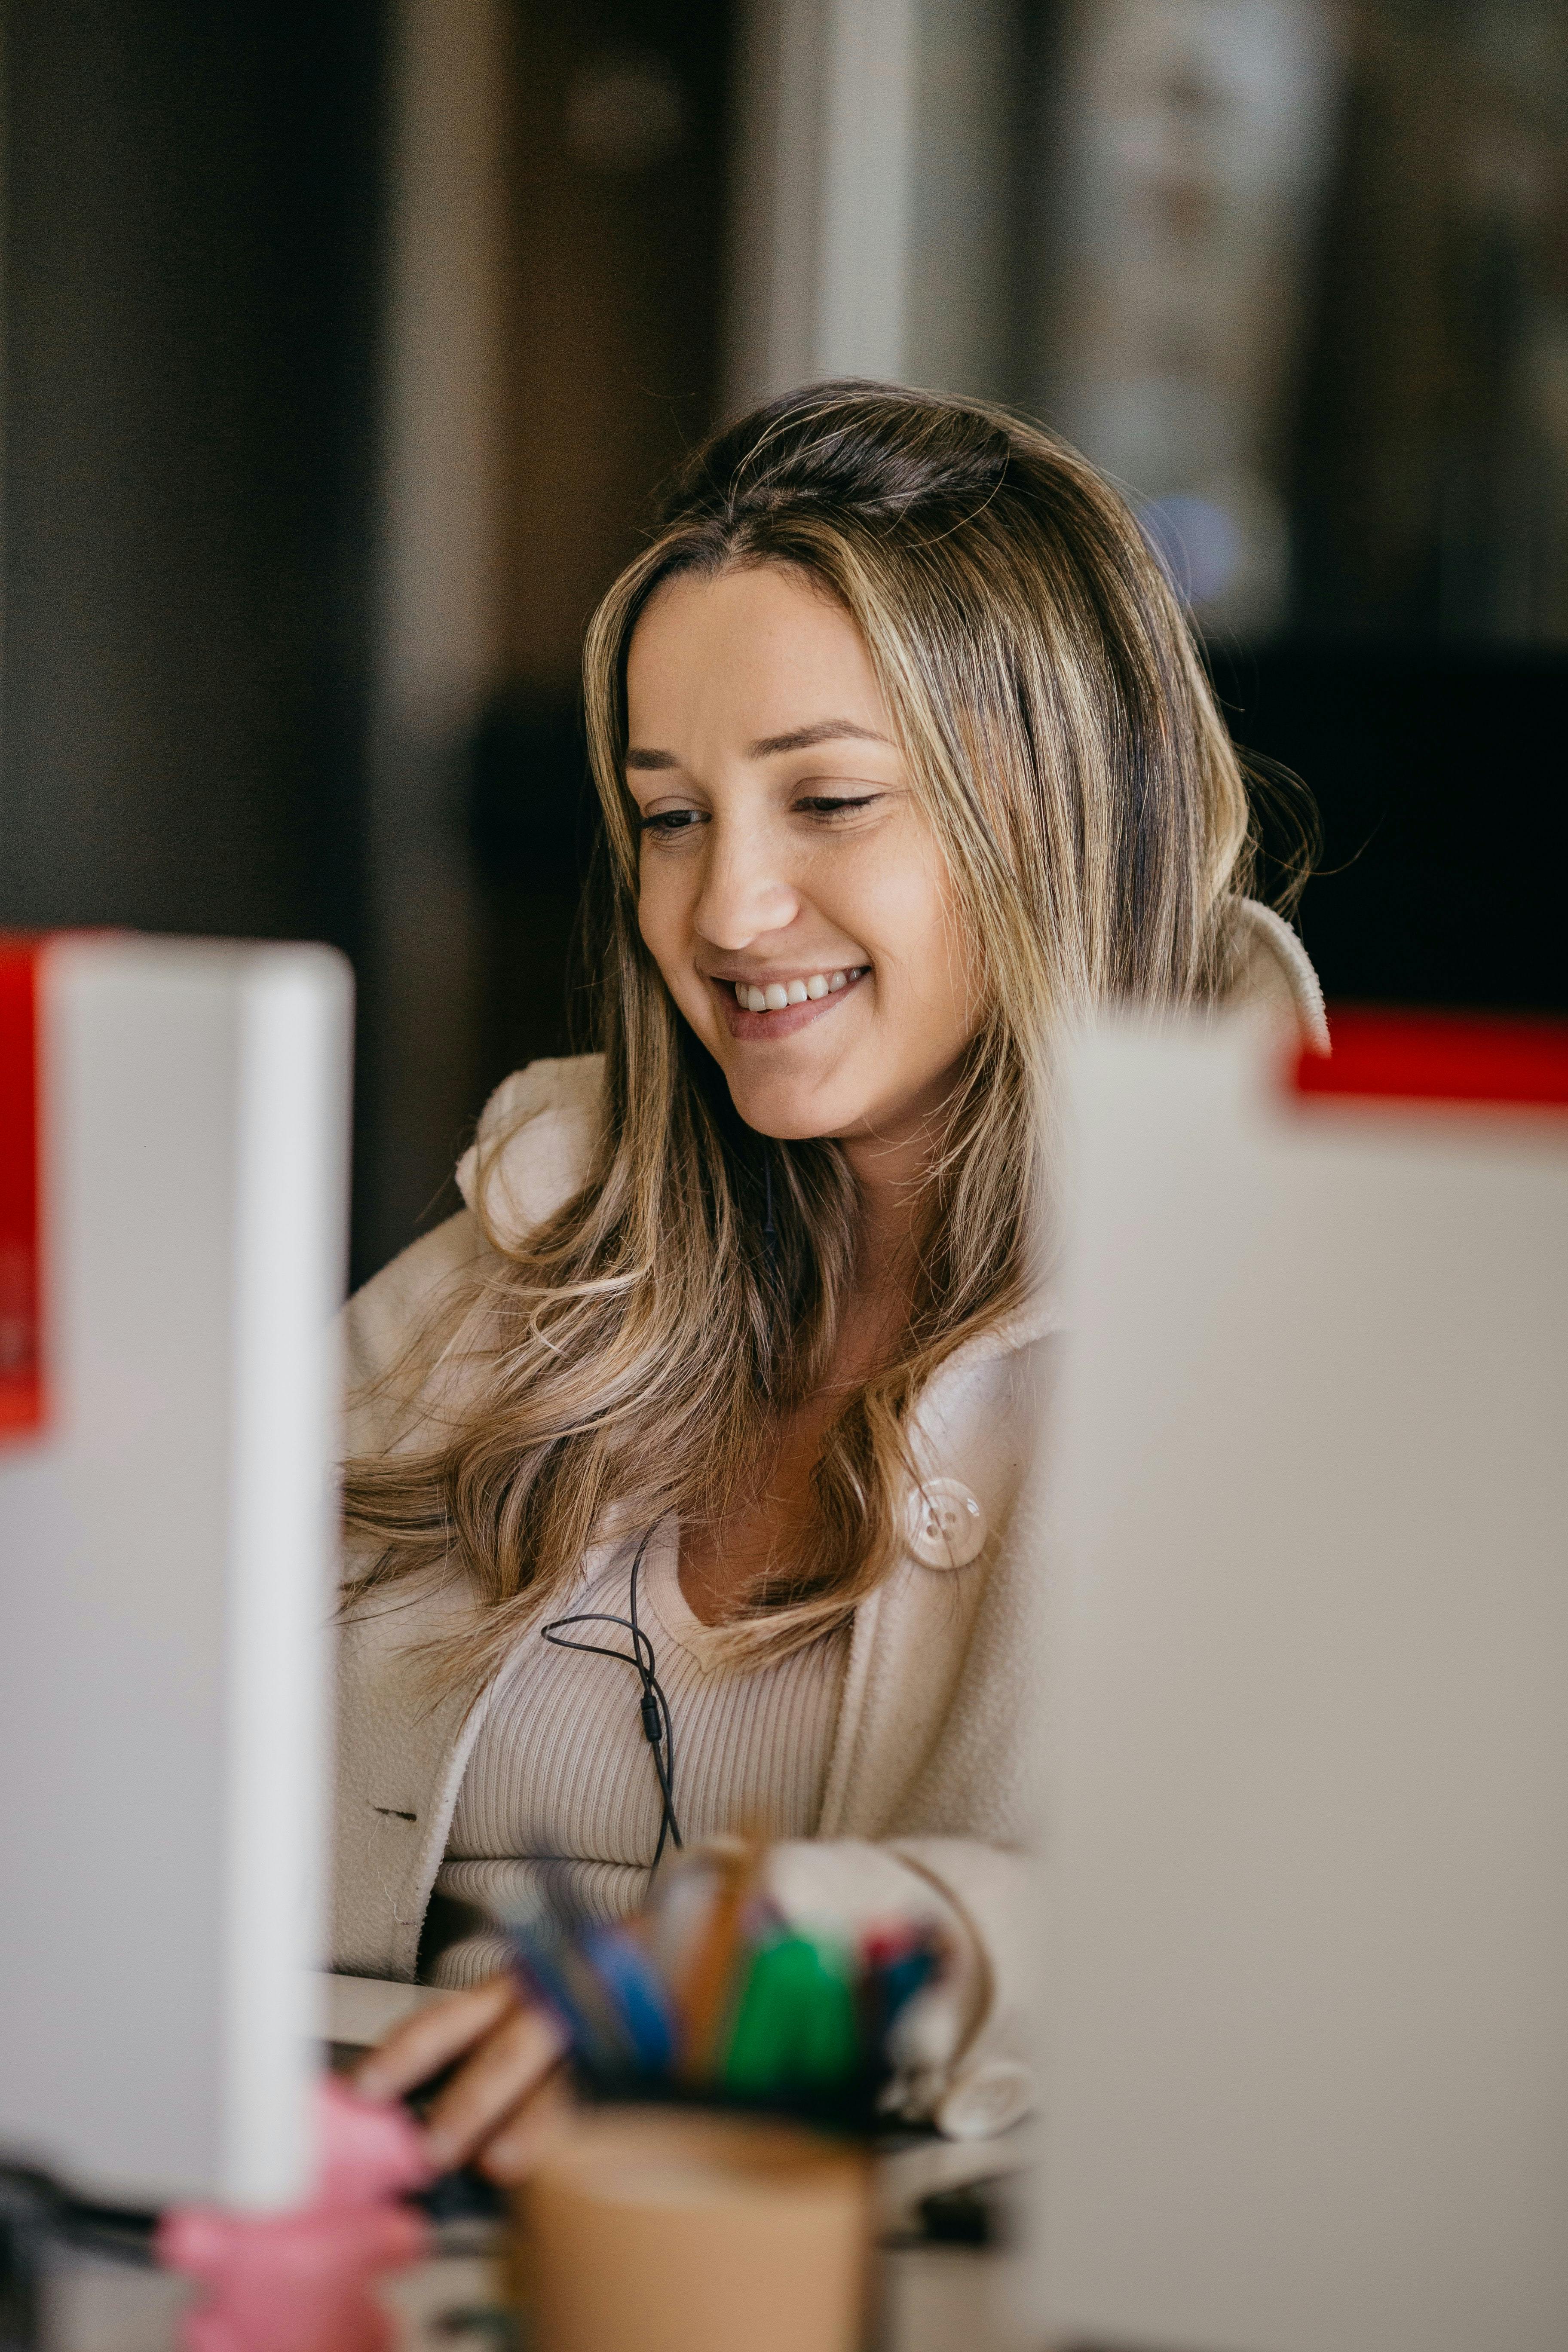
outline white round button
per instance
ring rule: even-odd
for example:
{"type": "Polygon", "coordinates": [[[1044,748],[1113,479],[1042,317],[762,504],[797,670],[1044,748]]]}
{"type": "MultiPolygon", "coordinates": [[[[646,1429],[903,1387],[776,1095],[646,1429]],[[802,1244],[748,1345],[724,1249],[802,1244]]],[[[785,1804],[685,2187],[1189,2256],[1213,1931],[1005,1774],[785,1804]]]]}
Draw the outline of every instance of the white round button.
{"type": "Polygon", "coordinates": [[[977,1498],[962,1482],[947,1477],[934,1477],[910,1492],[908,1507],[908,1544],[912,1555],[928,1568],[945,1570],[965,1567],[978,1556],[988,1534],[985,1512],[977,1498]]]}

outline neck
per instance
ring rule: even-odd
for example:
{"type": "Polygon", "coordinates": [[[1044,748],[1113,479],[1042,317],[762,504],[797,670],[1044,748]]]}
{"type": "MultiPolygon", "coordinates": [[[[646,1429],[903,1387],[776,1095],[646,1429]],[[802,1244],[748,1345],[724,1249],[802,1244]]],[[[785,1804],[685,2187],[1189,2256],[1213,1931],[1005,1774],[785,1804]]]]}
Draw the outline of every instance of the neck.
{"type": "Polygon", "coordinates": [[[918,1135],[889,1141],[879,1139],[858,1139],[844,1143],[845,1158],[857,1182],[859,1198],[859,1243],[856,1287],[862,1297],[879,1296],[889,1303],[906,1301],[913,1276],[922,1179],[931,1160],[932,1138],[924,1129],[918,1135]]]}
{"type": "Polygon", "coordinates": [[[948,1111],[958,1071],[955,1064],[897,1122],[874,1132],[839,1136],[840,1148],[860,1193],[862,1270],[857,1286],[863,1292],[884,1286],[907,1299],[913,1277],[925,1178],[944,1139],[948,1111]]]}

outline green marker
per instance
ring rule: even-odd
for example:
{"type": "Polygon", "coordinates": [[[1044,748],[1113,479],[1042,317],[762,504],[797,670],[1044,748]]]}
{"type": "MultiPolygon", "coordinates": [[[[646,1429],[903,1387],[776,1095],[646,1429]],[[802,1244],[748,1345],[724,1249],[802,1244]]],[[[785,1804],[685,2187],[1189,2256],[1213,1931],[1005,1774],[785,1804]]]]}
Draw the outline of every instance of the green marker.
{"type": "Polygon", "coordinates": [[[802,1935],[784,1934],[755,1948],[737,2007],[734,2024],[718,2072],[724,2087],[742,2095],[776,2095],[793,2090],[832,2091],[855,2078],[861,2058],[853,1983],[847,1955],[802,1935]]]}

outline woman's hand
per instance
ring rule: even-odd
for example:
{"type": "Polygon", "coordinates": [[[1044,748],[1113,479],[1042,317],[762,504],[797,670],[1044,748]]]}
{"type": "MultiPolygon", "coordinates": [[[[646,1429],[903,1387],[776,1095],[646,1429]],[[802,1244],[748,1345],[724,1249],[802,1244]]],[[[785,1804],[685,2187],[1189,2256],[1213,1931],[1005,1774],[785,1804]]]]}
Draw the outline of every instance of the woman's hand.
{"type": "Polygon", "coordinates": [[[570,2103],[560,2071],[566,2042],[548,2013],[524,2000],[511,1976],[503,1973],[412,2014],[364,2059],[354,2075],[355,2087],[369,2099],[387,2102],[404,2095],[455,2063],[459,2069],[437,2096],[424,2120],[425,2151],[437,2173],[472,2163],[499,2183],[522,2179],[562,2121],[570,2103]]]}

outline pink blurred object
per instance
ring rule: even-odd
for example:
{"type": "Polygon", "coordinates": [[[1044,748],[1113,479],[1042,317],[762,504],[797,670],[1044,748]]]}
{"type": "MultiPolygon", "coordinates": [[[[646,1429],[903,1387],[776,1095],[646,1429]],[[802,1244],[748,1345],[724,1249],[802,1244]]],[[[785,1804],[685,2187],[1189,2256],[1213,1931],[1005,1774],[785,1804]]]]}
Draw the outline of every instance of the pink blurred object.
{"type": "Polygon", "coordinates": [[[431,2233],[423,2217],[393,2200],[401,2193],[426,2186],[432,2176],[414,2126],[401,2105],[373,2105],[333,2079],[320,2090],[321,2152],[318,2187],[310,2204],[279,2215],[243,2215],[211,2207],[174,2210],[163,2216],[155,2242],[160,2262],[203,2283],[211,2292],[186,2317],[184,2340],[190,2352],[387,2352],[392,2325],[371,2289],[384,2271],[407,2266],[430,2252],[431,2233]]]}

